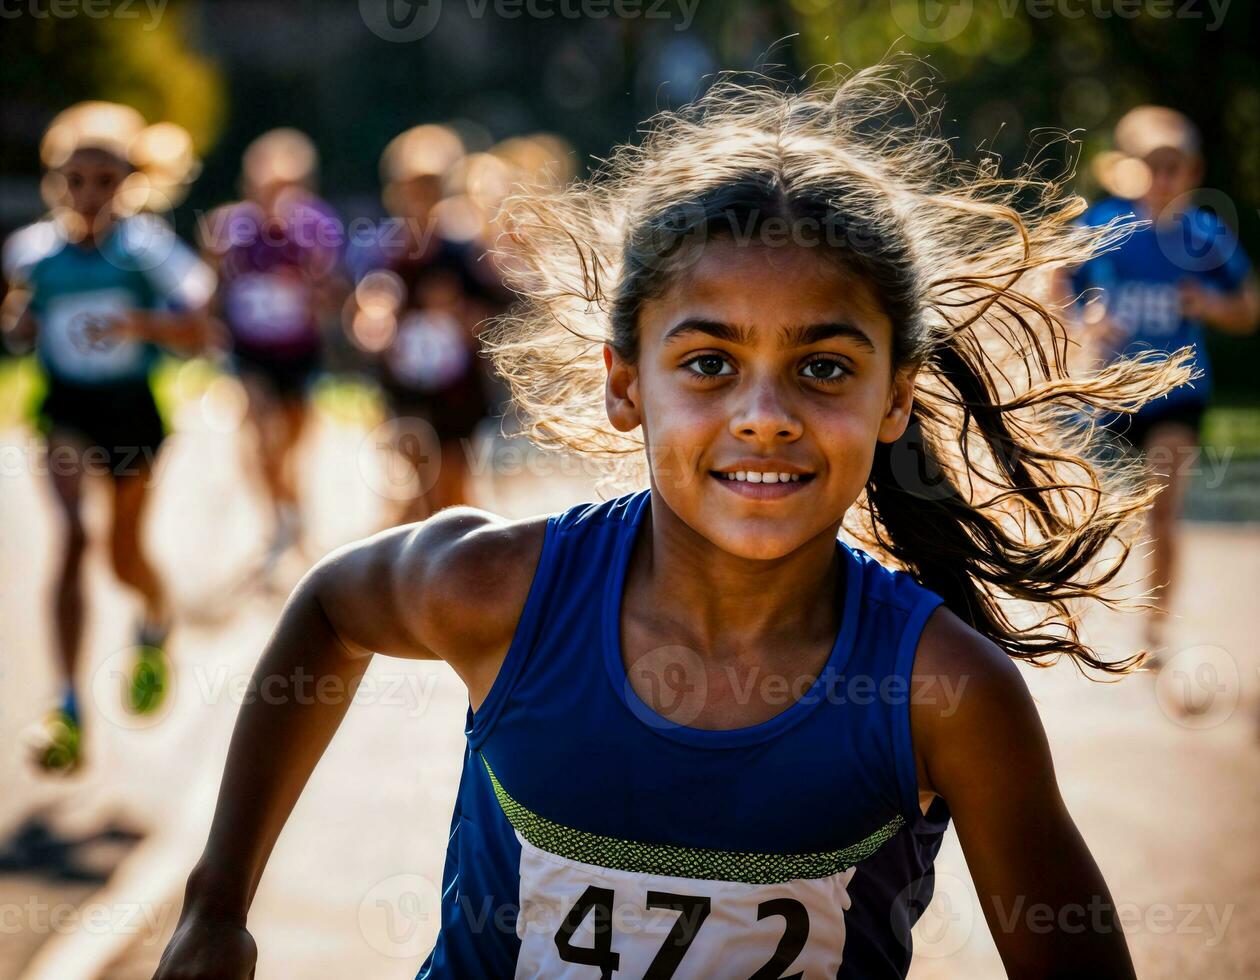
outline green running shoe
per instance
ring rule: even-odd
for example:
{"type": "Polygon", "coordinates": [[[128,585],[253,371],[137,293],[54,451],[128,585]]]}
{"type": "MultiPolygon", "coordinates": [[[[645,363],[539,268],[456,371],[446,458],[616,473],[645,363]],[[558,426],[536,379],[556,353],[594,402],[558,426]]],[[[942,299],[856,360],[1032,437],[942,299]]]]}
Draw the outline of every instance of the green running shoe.
{"type": "Polygon", "coordinates": [[[165,635],[147,628],[141,631],[141,641],[137,648],[137,656],[131,672],[130,684],[125,697],[126,706],[131,713],[139,715],[150,714],[158,710],[165,698],[169,685],[169,659],[164,651],[165,635]]]}
{"type": "Polygon", "coordinates": [[[82,761],[81,744],[81,730],[79,721],[61,707],[49,712],[43,721],[33,726],[26,734],[32,760],[37,767],[45,772],[62,775],[68,775],[77,769],[82,761]]]}

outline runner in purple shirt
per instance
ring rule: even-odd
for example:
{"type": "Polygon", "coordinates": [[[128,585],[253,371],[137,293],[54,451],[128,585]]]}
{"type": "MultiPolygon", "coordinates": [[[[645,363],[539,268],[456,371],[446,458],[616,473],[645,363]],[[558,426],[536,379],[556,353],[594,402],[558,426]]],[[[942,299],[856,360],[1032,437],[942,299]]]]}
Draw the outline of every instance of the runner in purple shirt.
{"type": "Polygon", "coordinates": [[[345,290],[340,268],[345,233],[334,211],[311,191],[318,158],[311,140],[294,129],[279,129],[263,134],[248,147],[243,158],[244,200],[217,208],[203,224],[203,246],[219,272],[218,309],[231,334],[233,364],[248,394],[250,422],[257,438],[254,465],[260,473],[275,514],[275,534],[268,558],[271,563],[301,536],[293,457],[307,419],[307,389],[322,360],[321,322],[339,308],[345,290]]]}

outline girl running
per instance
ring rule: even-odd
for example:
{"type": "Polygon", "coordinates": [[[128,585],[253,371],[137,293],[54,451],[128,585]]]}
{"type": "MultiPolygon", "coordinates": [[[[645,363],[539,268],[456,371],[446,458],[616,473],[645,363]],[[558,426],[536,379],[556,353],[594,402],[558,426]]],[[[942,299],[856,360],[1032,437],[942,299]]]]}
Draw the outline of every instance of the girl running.
{"type": "Polygon", "coordinates": [[[1093,294],[1099,301],[1081,310],[1082,336],[1095,355],[1103,360],[1150,351],[1172,352],[1185,347],[1192,352],[1196,371],[1192,381],[1130,415],[1115,415],[1107,426],[1132,449],[1145,456],[1150,481],[1162,490],[1150,512],[1151,576],[1155,600],[1145,623],[1145,644],[1154,653],[1148,662],[1156,667],[1167,650],[1167,628],[1176,569],[1179,514],[1187,490],[1189,465],[1197,458],[1201,425],[1211,394],[1211,370],[1206,341],[1207,328],[1234,335],[1253,334],[1260,322],[1260,291],[1247,256],[1222,218],[1213,210],[1195,205],[1190,198],[1200,183],[1205,166],[1196,127],[1187,117],[1169,108],[1149,105],[1132,109],[1116,124],[1112,168],[1138,161],[1139,185],[1127,190],[1133,199],[1116,196],[1097,201],[1081,218],[1086,223],[1103,226],[1119,217],[1140,217],[1144,222],[1116,248],[1073,270],[1073,293],[1093,294]]]}
{"type": "Polygon", "coordinates": [[[383,198],[391,213],[370,239],[351,251],[347,261],[359,282],[347,311],[353,340],[376,354],[375,362],[390,417],[397,423],[396,450],[415,472],[417,491],[399,510],[403,521],[420,520],[445,507],[466,503],[468,445],[479,423],[492,412],[484,369],[478,357],[477,332],[483,320],[507,305],[491,306],[500,293],[477,278],[479,254],[466,244],[450,240],[440,222],[438,211],[450,172],[464,157],[464,147],[454,129],[428,124],[411,128],[392,140],[382,156],[383,198]],[[354,328],[368,323],[371,333],[354,328]]]}
{"type": "MultiPolygon", "coordinates": [[[[27,296],[27,307],[13,328],[15,336],[34,340],[36,355],[48,378],[39,418],[47,439],[47,468],[65,525],[54,597],[61,704],[32,735],[34,758],[46,770],[69,772],[81,762],[80,716],[75,683],[85,613],[81,567],[88,543],[80,509],[84,476],[97,471],[111,482],[110,554],[115,575],[143,599],[143,617],[137,628],[137,651],[127,706],[140,713],[155,710],[164,695],[167,667],[163,650],[170,618],[164,587],[141,548],[140,531],[164,429],[148,381],[160,346],[186,352],[204,347],[214,333],[205,309],[214,287],[213,275],[162,221],[153,215],[130,215],[128,181],[133,174],[146,178],[135,186],[148,189],[153,182],[131,165],[151,141],[138,113],[123,105],[90,101],[65,110],[50,125],[40,150],[49,169],[45,184],[53,216],[16,233],[5,248],[5,276],[27,296]]],[[[169,129],[159,134],[169,143],[169,129]]]]}
{"type": "MultiPolygon", "coordinates": [[[[420,977],[904,977],[910,963],[910,927],[932,894],[931,860],[952,816],[997,946],[1011,976],[1133,976],[1107,885],[1062,803],[1042,727],[1015,660],[1044,663],[1059,656],[1115,674],[1135,663],[1101,663],[1079,639],[1071,600],[1100,600],[1117,566],[1102,551],[1152,499],[1127,473],[1091,463],[1077,410],[1130,408],[1185,379],[1181,360],[1118,361],[1092,377],[1066,376],[1062,325],[1036,297],[1051,269],[1110,242],[1113,233],[1074,226],[1081,205],[1030,177],[1009,182],[955,165],[908,88],[880,68],[794,95],[725,81],[688,109],[658,118],[641,146],[620,149],[590,184],[522,202],[515,216],[525,305],[491,341],[496,360],[541,443],[642,464],[649,489],[521,522],[459,507],[340,550],[318,565],[293,593],[254,679],[303,671],[354,683],[376,653],[446,660],[469,687],[467,750],[447,851],[441,930],[420,977]],[[842,526],[890,565],[838,540],[842,526]]],[[[349,704],[264,704],[242,708],[206,850],[190,878],[181,921],[157,977],[248,977],[256,959],[245,916],[274,841],[349,704]]]]}
{"type": "Polygon", "coordinates": [[[276,129],[263,134],[246,148],[241,166],[245,200],[218,208],[203,225],[203,252],[219,273],[221,287],[215,301],[230,334],[233,362],[248,395],[248,420],[255,436],[249,468],[259,474],[274,516],[273,539],[264,564],[269,567],[302,536],[294,456],[308,418],[307,389],[320,365],[322,346],[321,322],[336,311],[344,299],[344,283],[339,271],[344,237],[342,226],[331,208],[311,191],[319,159],[308,136],[294,129],[276,129]]]}

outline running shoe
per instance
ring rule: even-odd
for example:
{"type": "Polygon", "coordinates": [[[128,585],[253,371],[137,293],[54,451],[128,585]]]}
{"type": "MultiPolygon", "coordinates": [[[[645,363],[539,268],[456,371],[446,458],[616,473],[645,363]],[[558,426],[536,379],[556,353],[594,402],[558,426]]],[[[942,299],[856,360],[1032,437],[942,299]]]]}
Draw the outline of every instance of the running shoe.
{"type": "Polygon", "coordinates": [[[170,667],[169,660],[165,651],[166,630],[147,624],[141,629],[129,685],[125,698],[127,708],[134,714],[150,714],[160,707],[167,693],[170,667]]]}
{"type": "Polygon", "coordinates": [[[67,775],[76,770],[82,762],[81,743],[81,728],[78,720],[63,708],[59,707],[49,712],[42,721],[30,727],[24,735],[32,761],[39,769],[49,773],[67,775]]]}

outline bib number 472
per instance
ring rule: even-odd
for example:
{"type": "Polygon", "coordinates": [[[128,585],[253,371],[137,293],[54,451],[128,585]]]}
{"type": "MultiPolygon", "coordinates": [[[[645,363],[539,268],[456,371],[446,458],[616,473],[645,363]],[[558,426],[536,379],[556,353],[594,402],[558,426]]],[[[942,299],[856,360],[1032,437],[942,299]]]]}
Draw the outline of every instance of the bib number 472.
{"type": "MultiPolygon", "coordinates": [[[[565,962],[598,967],[602,980],[610,980],[620,967],[620,956],[613,948],[613,919],[614,893],[612,889],[592,885],[587,887],[565,916],[555,936],[555,943],[560,959],[565,962]],[[593,945],[575,946],[572,939],[588,916],[592,917],[593,945]]],[[[679,915],[643,976],[645,980],[666,980],[673,977],[711,910],[711,897],[648,891],[646,898],[646,908],[678,911],[679,915]]],[[[801,980],[803,973],[783,975],[804,948],[809,934],[809,918],[807,908],[795,899],[780,897],[760,903],[757,907],[757,921],[780,915],[785,921],[784,931],[770,959],[750,976],[749,980],[801,980]]]]}

